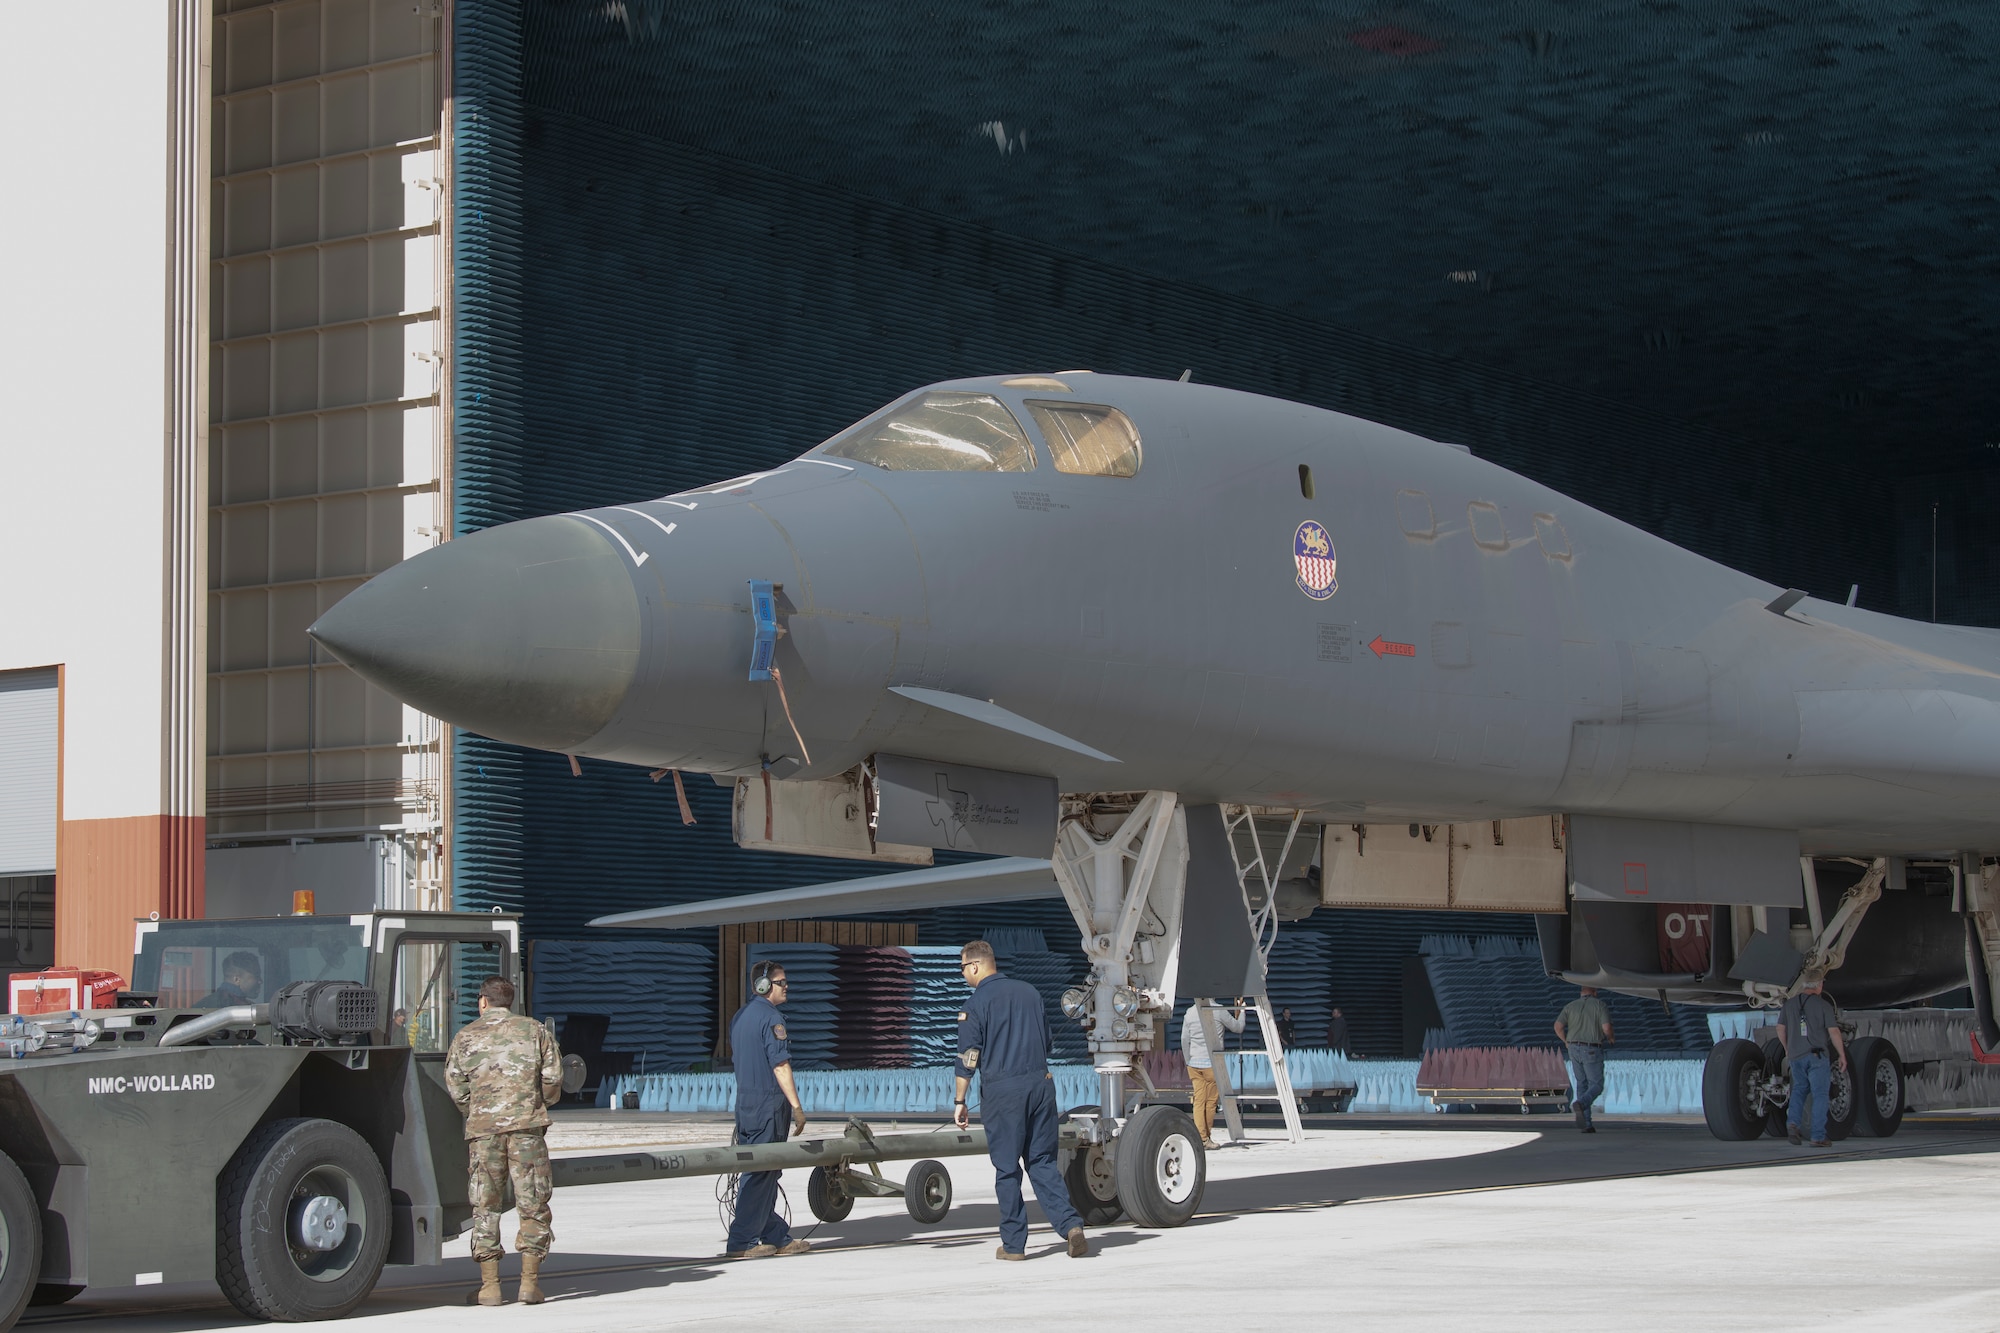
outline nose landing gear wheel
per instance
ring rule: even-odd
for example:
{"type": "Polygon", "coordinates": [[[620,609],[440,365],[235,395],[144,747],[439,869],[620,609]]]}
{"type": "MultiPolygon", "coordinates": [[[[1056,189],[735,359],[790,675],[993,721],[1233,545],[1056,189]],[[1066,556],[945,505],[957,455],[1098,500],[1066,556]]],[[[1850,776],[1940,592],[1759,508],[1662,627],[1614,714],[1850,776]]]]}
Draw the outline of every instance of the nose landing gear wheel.
{"type": "Polygon", "coordinates": [[[1131,1218],[1141,1226],[1164,1228],[1182,1225],[1197,1211],[1205,1185],[1205,1158],[1192,1117],[1174,1107],[1154,1104],[1142,1108],[1126,1122],[1117,1142],[1115,1170],[1117,1194],[1131,1218]]]}
{"type": "Polygon", "coordinates": [[[1112,1163],[1101,1145],[1085,1144],[1067,1154],[1062,1169],[1070,1200],[1086,1225],[1093,1227],[1107,1225],[1117,1220],[1123,1213],[1112,1163]]]}

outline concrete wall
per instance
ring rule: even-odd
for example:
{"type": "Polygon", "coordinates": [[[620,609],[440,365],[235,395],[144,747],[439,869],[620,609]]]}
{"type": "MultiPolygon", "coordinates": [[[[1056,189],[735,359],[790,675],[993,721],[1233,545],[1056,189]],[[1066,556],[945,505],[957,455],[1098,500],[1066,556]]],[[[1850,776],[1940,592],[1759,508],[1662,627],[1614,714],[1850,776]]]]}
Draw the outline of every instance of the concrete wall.
{"type": "Polygon", "coordinates": [[[206,915],[212,918],[283,915],[292,911],[294,891],[309,890],[315,894],[314,911],[325,916],[409,907],[408,863],[401,844],[389,839],[362,840],[210,849],[206,854],[206,915]]]}
{"type": "Polygon", "coordinates": [[[207,23],[202,7],[178,0],[107,0],[91,9],[85,62],[79,14],[68,7],[8,5],[0,13],[0,172],[12,204],[0,212],[0,249],[8,258],[5,322],[0,322],[0,397],[9,409],[0,455],[0,668],[60,666],[62,695],[57,960],[120,969],[129,964],[132,916],[200,912],[199,693],[186,678],[187,653],[200,654],[200,600],[176,585],[199,550],[199,508],[174,496],[199,461],[202,358],[188,359],[187,329],[200,327],[204,298],[186,274],[205,258],[203,166],[206,88],[200,55],[207,23]]]}

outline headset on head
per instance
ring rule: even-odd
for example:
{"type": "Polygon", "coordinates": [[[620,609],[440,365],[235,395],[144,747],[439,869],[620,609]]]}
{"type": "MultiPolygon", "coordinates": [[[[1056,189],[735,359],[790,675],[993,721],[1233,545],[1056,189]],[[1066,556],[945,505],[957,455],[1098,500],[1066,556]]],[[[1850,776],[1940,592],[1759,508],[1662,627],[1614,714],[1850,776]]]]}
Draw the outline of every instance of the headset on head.
{"type": "Polygon", "coordinates": [[[753,992],[760,997],[768,995],[773,988],[773,974],[782,970],[782,964],[771,961],[758,961],[751,966],[751,980],[753,992]]]}

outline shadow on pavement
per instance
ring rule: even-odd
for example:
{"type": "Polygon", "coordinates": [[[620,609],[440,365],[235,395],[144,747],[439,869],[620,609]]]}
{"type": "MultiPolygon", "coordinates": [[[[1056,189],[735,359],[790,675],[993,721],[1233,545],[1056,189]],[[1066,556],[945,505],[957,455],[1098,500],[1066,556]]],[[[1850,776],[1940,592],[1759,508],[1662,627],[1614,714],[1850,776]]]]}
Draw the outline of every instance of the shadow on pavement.
{"type": "MultiPolygon", "coordinates": [[[[265,1327],[264,1323],[234,1315],[225,1299],[214,1283],[191,1283],[135,1289],[113,1289],[94,1297],[90,1291],[59,1307],[31,1308],[17,1327],[86,1322],[125,1326],[143,1322],[147,1328],[166,1330],[186,1325],[207,1328],[218,1326],[265,1327]],[[199,1312],[199,1319],[182,1318],[199,1312]]],[[[637,1290],[684,1286],[712,1279],[725,1261],[720,1258],[562,1253],[555,1253],[542,1272],[549,1305],[637,1290]]],[[[387,1269],[374,1291],[352,1317],[461,1306],[478,1283],[478,1267],[469,1259],[453,1259],[435,1267],[387,1269]]],[[[503,1281],[511,1306],[519,1273],[518,1257],[510,1251],[503,1265],[503,1281]]]]}
{"type": "MultiPolygon", "coordinates": [[[[1826,1150],[1796,1149],[1779,1138],[1724,1144],[1698,1124],[1601,1120],[1598,1134],[1583,1137],[1565,1124],[1519,1122],[1510,1117],[1454,1117],[1412,1125],[1409,1121],[1345,1123],[1338,1129],[1361,1136],[1383,1131],[1528,1132],[1534,1137],[1490,1152],[1284,1172],[1288,1144],[1266,1140],[1245,1149],[1222,1149],[1233,1160],[1242,1152],[1273,1173],[1209,1181],[1193,1227],[1224,1225],[1246,1212],[1634,1177],[1773,1168],[1810,1169],[1816,1165],[1867,1159],[1977,1155],[2000,1152],[2000,1120],[1967,1118],[1910,1122],[1893,1140],[1851,1138],[1826,1150]]],[[[686,1256],[555,1252],[543,1271],[550,1304],[569,1304],[605,1295],[699,1283],[717,1277],[725,1263],[784,1264],[833,1260],[845,1249],[910,1244],[975,1251],[993,1246],[999,1220],[997,1204],[956,1205],[938,1227],[924,1227],[900,1212],[886,1211],[816,1226],[808,1213],[793,1229],[823,1252],[819,1258],[730,1261],[717,1254],[686,1256]]],[[[159,1330],[214,1325],[226,1304],[212,1282],[83,1295],[67,1305],[30,1310],[21,1326],[121,1320],[159,1330]]],[[[477,1266],[461,1257],[436,1268],[390,1269],[359,1315],[459,1306],[477,1282],[477,1266]]],[[[1121,1223],[1090,1229],[1093,1252],[1114,1251],[1163,1239],[1162,1234],[1121,1223]]],[[[1062,1257],[1062,1250],[1031,1198],[1029,1257],[1062,1257]]],[[[963,1180],[991,1170],[982,1158],[952,1163],[963,1180]]],[[[510,1252],[503,1269],[511,1297],[519,1260],[510,1252]]]]}

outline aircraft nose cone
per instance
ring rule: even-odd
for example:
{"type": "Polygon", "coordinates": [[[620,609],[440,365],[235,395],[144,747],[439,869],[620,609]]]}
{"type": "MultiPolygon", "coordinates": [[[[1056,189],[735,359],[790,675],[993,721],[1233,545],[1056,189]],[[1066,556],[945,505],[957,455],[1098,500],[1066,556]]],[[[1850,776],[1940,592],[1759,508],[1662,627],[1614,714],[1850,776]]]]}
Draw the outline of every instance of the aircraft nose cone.
{"type": "Polygon", "coordinates": [[[571,751],[605,728],[624,697],[638,664],[641,637],[640,606],[624,558],[613,544],[581,520],[559,516],[524,520],[458,538],[392,567],[351,593],[309,628],[312,637],[362,677],[407,705],[489,737],[541,749],[571,751]]]}

